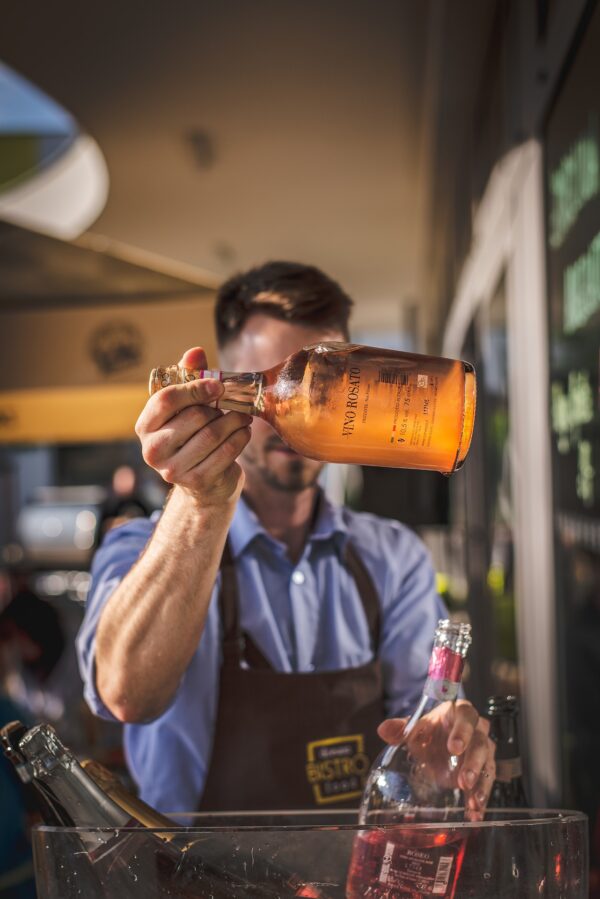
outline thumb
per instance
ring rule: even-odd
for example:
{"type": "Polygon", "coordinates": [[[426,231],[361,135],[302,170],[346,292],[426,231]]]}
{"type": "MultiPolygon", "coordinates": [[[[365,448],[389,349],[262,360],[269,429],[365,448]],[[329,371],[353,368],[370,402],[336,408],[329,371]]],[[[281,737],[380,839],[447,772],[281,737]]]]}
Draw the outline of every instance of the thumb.
{"type": "Polygon", "coordinates": [[[408,719],[406,718],[391,718],[382,722],[377,729],[378,734],[381,739],[390,744],[396,744],[401,742],[408,719]]]}
{"type": "Polygon", "coordinates": [[[185,351],[178,364],[181,367],[191,369],[207,369],[207,359],[203,347],[194,347],[185,351]]]}

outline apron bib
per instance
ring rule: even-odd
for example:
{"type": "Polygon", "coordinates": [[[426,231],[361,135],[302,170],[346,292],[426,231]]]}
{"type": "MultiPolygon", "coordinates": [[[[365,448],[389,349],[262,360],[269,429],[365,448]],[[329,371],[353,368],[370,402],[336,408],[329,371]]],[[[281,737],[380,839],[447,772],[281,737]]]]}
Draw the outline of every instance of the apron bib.
{"type": "Polygon", "coordinates": [[[199,810],[209,811],[268,810],[357,807],[371,764],[383,746],[375,730],[384,717],[382,672],[377,653],[379,640],[380,606],[370,575],[350,543],[346,544],[345,564],[356,582],[368,622],[374,659],[359,667],[325,672],[285,673],[275,671],[252,640],[240,630],[237,577],[228,542],[221,563],[222,580],[219,601],[223,630],[223,652],[216,726],[211,760],[199,810]]]}

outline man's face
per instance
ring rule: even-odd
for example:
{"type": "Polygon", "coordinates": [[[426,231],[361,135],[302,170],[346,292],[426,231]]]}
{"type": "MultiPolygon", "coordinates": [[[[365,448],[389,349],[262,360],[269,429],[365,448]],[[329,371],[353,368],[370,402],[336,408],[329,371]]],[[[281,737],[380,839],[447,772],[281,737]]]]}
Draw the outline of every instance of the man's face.
{"type": "MultiPolygon", "coordinates": [[[[221,351],[220,363],[223,370],[238,371],[258,371],[270,368],[304,346],[327,340],[344,340],[342,333],[335,330],[324,331],[315,327],[292,324],[260,314],[251,316],[239,336],[221,351]]],[[[301,456],[289,448],[267,422],[259,418],[254,418],[252,428],[252,437],[239,459],[246,476],[246,483],[250,489],[266,485],[277,490],[290,493],[299,492],[315,484],[324,463],[301,456]]]]}

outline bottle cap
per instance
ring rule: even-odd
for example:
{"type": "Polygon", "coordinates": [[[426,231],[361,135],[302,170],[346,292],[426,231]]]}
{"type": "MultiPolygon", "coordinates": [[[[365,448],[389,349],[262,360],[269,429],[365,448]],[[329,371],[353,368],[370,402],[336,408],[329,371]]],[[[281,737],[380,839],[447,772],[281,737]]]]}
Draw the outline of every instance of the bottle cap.
{"type": "Polygon", "coordinates": [[[149,394],[151,395],[163,388],[175,384],[183,384],[192,381],[212,378],[218,380],[223,380],[223,372],[216,370],[201,369],[197,370],[184,368],[177,365],[171,365],[164,367],[159,367],[152,369],[149,378],[149,394]]]}
{"type": "Polygon", "coordinates": [[[182,382],[179,369],[177,365],[173,365],[165,367],[157,367],[152,369],[149,378],[149,394],[152,395],[159,390],[172,384],[177,384],[182,382]]]}
{"type": "Polygon", "coordinates": [[[440,619],[437,625],[434,638],[434,647],[446,647],[464,658],[472,641],[471,630],[471,625],[467,623],[457,622],[453,622],[448,619],[440,619]]]}
{"type": "Polygon", "coordinates": [[[31,764],[34,773],[36,777],[54,769],[58,765],[75,759],[60,741],[53,727],[47,724],[41,724],[29,729],[19,742],[20,749],[27,762],[31,764]]]}

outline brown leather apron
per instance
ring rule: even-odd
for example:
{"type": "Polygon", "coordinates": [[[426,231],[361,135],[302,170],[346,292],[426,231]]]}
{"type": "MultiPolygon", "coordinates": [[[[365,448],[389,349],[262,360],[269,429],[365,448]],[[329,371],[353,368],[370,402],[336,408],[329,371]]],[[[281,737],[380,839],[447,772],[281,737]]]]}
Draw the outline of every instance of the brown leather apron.
{"type": "Polygon", "coordinates": [[[374,660],[355,668],[309,673],[284,673],[275,671],[256,645],[240,630],[237,577],[228,543],[221,564],[222,580],[219,601],[223,632],[223,654],[216,726],[211,759],[200,810],[215,811],[357,807],[370,765],[383,746],[375,730],[384,717],[382,666],[377,656],[380,624],[380,605],[371,577],[350,543],[346,544],[345,564],[356,582],[369,626],[374,660]]]}

